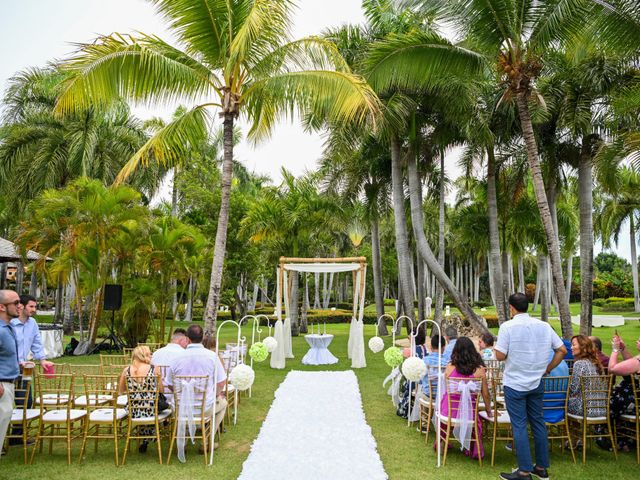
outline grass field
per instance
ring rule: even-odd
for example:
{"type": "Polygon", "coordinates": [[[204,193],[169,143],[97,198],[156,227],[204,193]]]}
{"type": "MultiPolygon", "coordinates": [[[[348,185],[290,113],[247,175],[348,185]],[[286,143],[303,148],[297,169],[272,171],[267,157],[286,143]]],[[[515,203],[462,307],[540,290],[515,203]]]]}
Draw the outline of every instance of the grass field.
{"type": "MultiPolygon", "coordinates": [[[[61,444],[50,457],[47,453],[37,454],[34,465],[23,466],[21,449],[11,448],[8,454],[0,460],[0,479],[59,480],[75,479],[100,480],[123,478],[151,478],[155,476],[176,479],[199,478],[203,476],[224,480],[237,478],[247,455],[273,400],[274,392],[289,370],[345,370],[350,364],[346,357],[348,325],[327,325],[328,332],[336,335],[330,349],[341,360],[337,365],[322,367],[305,367],[299,362],[308,348],[303,337],[293,337],[294,359],[287,362],[287,370],[272,370],[267,362],[255,365],[256,375],[252,398],[241,397],[238,425],[226,428],[213,467],[204,467],[202,459],[191,446],[187,451],[187,463],[183,465],[173,459],[170,466],[160,466],[152,448],[145,456],[133,451],[127,460],[127,465],[116,468],[113,463],[112,449],[108,442],[103,442],[95,455],[91,447],[82,465],[77,463],[80,443],[74,445],[75,463],[69,467],[61,444]]],[[[374,355],[367,349],[367,368],[355,370],[360,385],[366,418],[372,429],[386,471],[391,479],[415,480],[429,478],[456,479],[470,477],[477,479],[496,479],[499,472],[515,467],[515,457],[499,443],[495,468],[486,463],[483,467],[456,451],[450,452],[446,467],[436,469],[436,457],[431,444],[425,445],[424,438],[412,427],[407,427],[406,421],[396,416],[391,401],[382,386],[382,381],[389,372],[381,354],[374,355]]],[[[550,472],[554,479],[586,478],[637,479],[640,471],[633,454],[619,454],[618,461],[614,461],[613,454],[594,447],[588,454],[588,463],[574,465],[568,452],[561,453],[558,447],[551,453],[552,465],[550,472]]],[[[640,336],[640,322],[630,322],[617,330],[632,346],[632,341],[640,336]]],[[[609,339],[614,329],[600,328],[593,332],[602,338],[605,350],[610,351],[609,339]]],[[[332,415],[312,401],[300,406],[314,415],[332,415]]],[[[99,362],[99,356],[66,358],[60,360],[71,363],[99,362]]],[[[291,444],[289,454],[293,456],[306,446],[291,444]]],[[[374,326],[366,326],[366,339],[373,335],[374,326]]],[[[559,328],[558,322],[551,322],[555,329],[559,328]]],[[[485,448],[490,451],[490,445],[485,441],[485,448]]],[[[391,340],[389,336],[385,341],[389,346],[391,340]]]]}

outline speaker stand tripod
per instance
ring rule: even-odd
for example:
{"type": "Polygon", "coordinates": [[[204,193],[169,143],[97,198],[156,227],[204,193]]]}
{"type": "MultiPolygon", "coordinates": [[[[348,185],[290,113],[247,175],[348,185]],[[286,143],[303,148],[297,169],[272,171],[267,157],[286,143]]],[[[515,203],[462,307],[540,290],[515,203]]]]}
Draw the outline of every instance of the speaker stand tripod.
{"type": "Polygon", "coordinates": [[[90,353],[94,353],[96,350],[100,350],[102,345],[109,345],[108,349],[110,353],[114,350],[121,351],[125,346],[124,342],[116,335],[115,330],[115,310],[112,310],[112,317],[111,322],[109,326],[109,335],[103,339],[103,341],[98,344],[94,347],[90,353]]]}

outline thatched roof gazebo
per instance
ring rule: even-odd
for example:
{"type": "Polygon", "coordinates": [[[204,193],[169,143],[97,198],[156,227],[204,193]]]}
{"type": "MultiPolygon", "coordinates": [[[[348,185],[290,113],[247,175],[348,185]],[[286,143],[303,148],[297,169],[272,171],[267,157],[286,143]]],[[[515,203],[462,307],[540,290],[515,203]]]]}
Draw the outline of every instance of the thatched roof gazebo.
{"type": "MultiPolygon", "coordinates": [[[[4,288],[6,285],[6,274],[8,262],[15,262],[17,267],[16,276],[17,290],[21,290],[23,270],[22,264],[25,259],[30,262],[34,262],[43,259],[42,255],[29,249],[24,256],[20,254],[19,250],[16,244],[4,238],[0,237],[0,288],[4,288]]],[[[32,285],[30,289],[30,293],[35,296],[36,289],[35,284],[36,277],[35,272],[35,268],[32,271],[32,285]]]]}

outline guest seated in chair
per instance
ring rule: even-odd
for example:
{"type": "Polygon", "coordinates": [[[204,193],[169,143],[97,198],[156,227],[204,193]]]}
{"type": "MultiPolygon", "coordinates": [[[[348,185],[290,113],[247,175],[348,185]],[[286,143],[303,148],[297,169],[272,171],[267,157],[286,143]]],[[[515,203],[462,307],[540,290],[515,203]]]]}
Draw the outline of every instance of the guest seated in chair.
{"type": "MultiPolygon", "coordinates": [[[[568,411],[570,414],[579,415],[583,415],[583,398],[581,386],[580,377],[592,375],[603,375],[603,368],[597,356],[596,350],[590,339],[584,335],[577,335],[572,338],[571,343],[571,348],[574,359],[573,371],[569,388],[568,411]]],[[[601,408],[590,408],[587,404],[587,417],[597,417],[605,415],[605,410],[601,408]]]]}
{"type": "MultiPolygon", "coordinates": [[[[424,327],[419,329],[416,334],[415,328],[413,332],[415,335],[415,355],[419,358],[423,358],[428,355],[428,350],[425,344],[426,338],[426,330],[424,327]]],[[[403,355],[406,359],[412,355],[410,348],[405,348],[403,351],[403,355]]]]}
{"type": "Polygon", "coordinates": [[[190,341],[186,348],[176,359],[171,367],[167,380],[167,385],[172,388],[174,376],[208,376],[206,407],[208,416],[215,411],[215,428],[218,429],[223,419],[227,405],[225,393],[226,373],[219,357],[211,350],[206,348],[203,344],[204,333],[202,327],[196,324],[191,324],[187,330],[187,336],[190,341]],[[214,384],[216,393],[214,396],[214,384]]]}
{"type": "MultiPolygon", "coordinates": [[[[148,408],[142,409],[137,408],[129,414],[134,418],[151,417],[155,414],[154,409],[154,397],[152,392],[156,390],[162,394],[164,390],[160,369],[152,365],[151,360],[151,349],[147,346],[136,346],[132,352],[132,357],[131,364],[124,369],[120,377],[118,389],[119,394],[126,393],[128,389],[132,396],[139,400],[145,400],[141,397],[147,397],[148,401],[148,408]]],[[[140,434],[146,436],[154,436],[154,427],[144,426],[139,426],[140,434]]],[[[139,447],[139,453],[145,453],[147,450],[149,439],[143,439],[139,447]]]]}
{"type": "MultiPolygon", "coordinates": [[[[451,355],[451,363],[446,367],[445,374],[445,379],[479,379],[482,381],[481,394],[489,417],[493,416],[485,370],[482,358],[476,349],[472,341],[466,337],[460,337],[456,342],[451,355]]],[[[441,401],[440,412],[442,417],[447,416],[449,411],[449,395],[451,395],[451,403],[452,409],[458,410],[462,395],[458,393],[449,394],[445,393],[441,401]]],[[[475,438],[472,434],[469,451],[465,449],[465,454],[473,458],[484,457],[484,451],[482,443],[476,445],[475,438]]],[[[472,393],[472,401],[475,409],[477,393],[472,393]]],[[[482,436],[481,424],[478,420],[478,437],[482,436]]],[[[441,427],[441,436],[444,440],[444,433],[441,427]]],[[[462,442],[465,439],[458,439],[462,442]]],[[[477,413],[474,410],[473,415],[477,413]]]]}
{"type": "Polygon", "coordinates": [[[495,340],[494,336],[490,332],[486,332],[481,335],[478,341],[478,347],[481,354],[483,360],[496,360],[495,353],[493,349],[495,340]]]}
{"type": "MultiPolygon", "coordinates": [[[[622,415],[630,413],[629,408],[634,402],[634,394],[632,386],[632,381],[636,382],[636,391],[639,387],[637,377],[631,376],[634,374],[640,374],[640,354],[634,356],[629,350],[619,335],[615,335],[612,340],[613,349],[608,364],[609,373],[613,375],[623,375],[622,381],[613,388],[610,401],[610,414],[612,423],[617,423],[622,415]],[[622,361],[619,360],[621,355],[622,361]]],[[[617,449],[623,451],[630,451],[634,446],[630,440],[619,438],[617,441],[617,449]]],[[[609,449],[611,446],[597,440],[598,445],[602,448],[609,449]]],[[[640,338],[637,339],[636,344],[637,351],[640,352],[640,338]]]]}

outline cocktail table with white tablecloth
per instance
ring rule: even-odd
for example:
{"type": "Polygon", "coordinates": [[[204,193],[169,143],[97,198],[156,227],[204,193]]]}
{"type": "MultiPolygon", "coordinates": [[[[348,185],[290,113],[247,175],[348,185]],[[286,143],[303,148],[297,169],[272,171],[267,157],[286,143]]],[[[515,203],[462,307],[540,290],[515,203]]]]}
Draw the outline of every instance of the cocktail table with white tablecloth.
{"type": "Polygon", "coordinates": [[[338,358],[333,355],[328,349],[328,347],[333,339],[333,334],[310,334],[305,336],[306,341],[311,347],[302,359],[302,363],[306,365],[321,365],[338,363],[338,358]]]}
{"type": "Polygon", "coordinates": [[[40,324],[39,327],[41,337],[47,360],[60,357],[63,355],[63,331],[62,327],[58,325],[40,324]]]}

